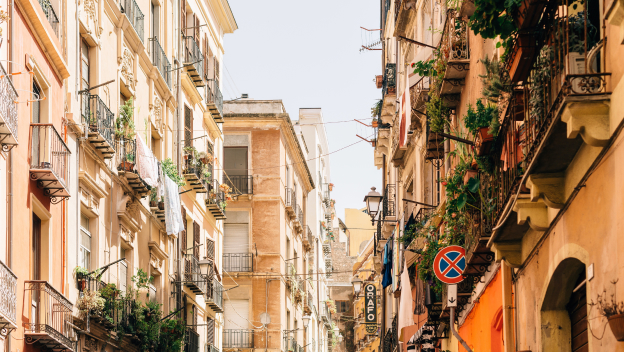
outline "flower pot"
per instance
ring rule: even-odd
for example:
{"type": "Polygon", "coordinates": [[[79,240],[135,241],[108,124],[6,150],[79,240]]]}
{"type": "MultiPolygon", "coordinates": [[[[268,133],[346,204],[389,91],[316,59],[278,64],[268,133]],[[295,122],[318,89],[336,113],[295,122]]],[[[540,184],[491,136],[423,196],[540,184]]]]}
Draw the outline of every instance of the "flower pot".
{"type": "Polygon", "coordinates": [[[165,210],[165,207],[164,202],[159,202],[158,205],[158,209],[161,210],[165,210]]]}
{"type": "Polygon", "coordinates": [[[533,58],[535,57],[536,49],[536,41],[535,36],[524,33],[520,33],[509,55],[508,62],[510,63],[508,67],[511,80],[513,83],[521,81],[525,81],[529,74],[531,69],[533,58]]]}
{"type": "Polygon", "coordinates": [[[609,317],[608,318],[609,325],[613,334],[615,337],[617,341],[624,341],[624,314],[620,314],[616,315],[613,315],[609,317]]]}
{"type": "Polygon", "coordinates": [[[376,87],[377,89],[381,89],[383,86],[383,75],[376,75],[375,78],[376,83],[376,87]]]}
{"type": "Polygon", "coordinates": [[[132,172],[134,168],[134,163],[126,161],[122,161],[124,162],[121,162],[119,168],[124,171],[127,172],[132,172]]]}
{"type": "Polygon", "coordinates": [[[150,207],[153,208],[157,208],[158,206],[158,202],[156,201],[150,201],[150,207]]]}
{"type": "Polygon", "coordinates": [[[373,128],[377,128],[378,126],[378,120],[373,120],[372,122],[372,126],[373,128]]]}
{"type": "Polygon", "coordinates": [[[477,178],[478,176],[478,171],[474,170],[467,170],[465,175],[463,179],[464,185],[467,185],[469,181],[470,178],[477,178]]]}
{"type": "Polygon", "coordinates": [[[519,7],[517,11],[513,13],[514,24],[515,23],[519,30],[527,29],[535,27],[539,22],[546,3],[544,0],[524,0],[519,7]]]}
{"type": "Polygon", "coordinates": [[[41,162],[40,165],[41,168],[44,169],[51,169],[51,163],[49,162],[41,162]]]}
{"type": "Polygon", "coordinates": [[[79,284],[81,292],[82,290],[83,292],[86,288],[86,285],[87,283],[85,279],[80,279],[79,284]]]}
{"type": "Polygon", "coordinates": [[[479,132],[475,141],[475,147],[478,155],[481,156],[487,155],[489,153],[494,141],[494,136],[488,132],[489,127],[479,127],[479,132]]]}

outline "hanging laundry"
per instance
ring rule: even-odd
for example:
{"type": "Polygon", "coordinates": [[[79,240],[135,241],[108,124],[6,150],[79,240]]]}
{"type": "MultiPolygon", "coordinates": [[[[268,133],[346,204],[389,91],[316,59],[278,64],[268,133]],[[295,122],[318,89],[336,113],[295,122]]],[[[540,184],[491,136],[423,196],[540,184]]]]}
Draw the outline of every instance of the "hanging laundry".
{"type": "Polygon", "coordinates": [[[384,248],[384,255],[383,264],[384,266],[383,271],[382,286],[384,289],[388,286],[392,284],[392,268],[393,264],[392,259],[392,244],[393,242],[391,237],[387,242],[384,248]]]}
{"type": "Polygon", "coordinates": [[[137,161],[136,164],[137,170],[140,176],[146,184],[152,187],[157,186],[158,182],[158,170],[157,161],[152,152],[147,146],[143,140],[140,134],[137,134],[136,139],[136,157],[137,161]]]}
{"type": "Polygon", "coordinates": [[[407,340],[405,333],[404,328],[414,325],[413,303],[412,296],[412,289],[408,269],[407,261],[404,259],[404,265],[400,279],[401,291],[399,306],[398,328],[399,334],[399,339],[402,341],[407,340]]]}
{"type": "Polygon", "coordinates": [[[184,226],[181,211],[181,205],[178,185],[165,174],[163,178],[164,188],[165,219],[167,235],[177,234],[184,230],[184,226]]]}

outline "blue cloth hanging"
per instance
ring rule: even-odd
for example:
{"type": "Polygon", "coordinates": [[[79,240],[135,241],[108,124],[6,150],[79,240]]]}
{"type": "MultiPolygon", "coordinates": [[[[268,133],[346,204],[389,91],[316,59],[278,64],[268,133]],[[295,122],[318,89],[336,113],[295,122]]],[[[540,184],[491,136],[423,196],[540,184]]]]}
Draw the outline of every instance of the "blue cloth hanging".
{"type": "Polygon", "coordinates": [[[391,237],[387,242],[384,248],[384,254],[383,265],[384,263],[383,271],[382,286],[384,289],[388,286],[392,284],[392,244],[393,242],[391,237]]]}

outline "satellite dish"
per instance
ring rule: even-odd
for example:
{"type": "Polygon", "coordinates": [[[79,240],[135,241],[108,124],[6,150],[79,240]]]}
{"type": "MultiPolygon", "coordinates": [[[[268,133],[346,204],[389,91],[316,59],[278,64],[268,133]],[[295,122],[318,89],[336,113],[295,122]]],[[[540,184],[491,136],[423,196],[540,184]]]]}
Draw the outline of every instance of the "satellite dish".
{"type": "Polygon", "coordinates": [[[268,313],[265,312],[260,314],[260,320],[263,325],[267,325],[271,323],[271,319],[268,313]]]}

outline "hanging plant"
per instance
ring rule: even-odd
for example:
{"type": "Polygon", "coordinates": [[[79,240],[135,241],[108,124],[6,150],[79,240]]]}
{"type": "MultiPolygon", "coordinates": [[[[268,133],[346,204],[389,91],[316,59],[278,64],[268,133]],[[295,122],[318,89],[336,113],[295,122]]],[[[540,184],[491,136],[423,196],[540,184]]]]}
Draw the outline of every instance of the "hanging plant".
{"type": "Polygon", "coordinates": [[[115,123],[115,134],[118,138],[133,139],[136,134],[135,130],[134,115],[134,109],[133,100],[131,97],[125,104],[121,106],[118,116],[115,123]]]}
{"type": "Polygon", "coordinates": [[[162,169],[164,174],[166,175],[174,181],[177,185],[181,187],[185,185],[185,181],[183,177],[178,173],[176,165],[174,165],[171,159],[167,158],[168,159],[163,160],[161,164],[162,169]]]}

